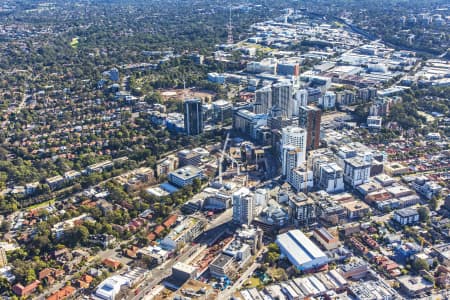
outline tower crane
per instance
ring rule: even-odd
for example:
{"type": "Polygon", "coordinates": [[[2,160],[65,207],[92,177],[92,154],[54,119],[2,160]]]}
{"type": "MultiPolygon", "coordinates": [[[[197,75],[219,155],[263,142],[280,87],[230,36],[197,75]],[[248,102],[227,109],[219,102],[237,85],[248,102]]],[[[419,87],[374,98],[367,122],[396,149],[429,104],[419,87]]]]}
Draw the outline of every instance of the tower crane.
{"type": "Polygon", "coordinates": [[[229,131],[226,136],[226,137],[223,148],[221,151],[221,155],[218,161],[219,175],[219,182],[222,186],[223,181],[222,178],[222,167],[224,156],[225,151],[229,140],[229,131]]]}

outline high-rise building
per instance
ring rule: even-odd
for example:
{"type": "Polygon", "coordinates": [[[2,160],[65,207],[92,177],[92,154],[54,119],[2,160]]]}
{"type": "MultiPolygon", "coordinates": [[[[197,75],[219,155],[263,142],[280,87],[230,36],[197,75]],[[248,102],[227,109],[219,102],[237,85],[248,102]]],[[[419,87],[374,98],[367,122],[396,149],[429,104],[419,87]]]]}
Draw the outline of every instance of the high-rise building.
{"type": "Polygon", "coordinates": [[[293,84],[289,81],[283,81],[272,85],[272,105],[277,106],[281,109],[282,115],[291,118],[293,114],[294,105],[293,96],[293,84]]]}
{"type": "Polygon", "coordinates": [[[243,224],[250,225],[253,220],[255,216],[256,205],[255,202],[255,198],[248,188],[243,187],[234,193],[232,197],[233,203],[233,222],[237,224],[243,224]]]}
{"type": "Polygon", "coordinates": [[[299,108],[302,106],[307,106],[308,104],[308,91],[305,89],[300,89],[295,92],[295,96],[293,100],[294,101],[293,106],[293,114],[294,116],[298,116],[299,112],[299,108]]]}
{"type": "Polygon", "coordinates": [[[267,86],[260,89],[255,92],[255,113],[258,114],[267,114],[272,106],[272,89],[268,86],[267,86]]]}
{"type": "Polygon", "coordinates": [[[282,146],[282,175],[284,176],[288,176],[290,171],[294,169],[300,165],[302,160],[302,153],[300,149],[300,148],[290,145],[285,145],[287,146],[282,146]]]}
{"type": "Polygon", "coordinates": [[[0,247],[0,268],[2,268],[6,266],[7,264],[7,259],[6,252],[4,248],[0,247]]]}
{"type": "Polygon", "coordinates": [[[322,108],[326,110],[330,109],[334,109],[336,104],[336,95],[334,92],[328,91],[323,95],[323,96],[319,98],[319,104],[322,108]]]}
{"type": "Polygon", "coordinates": [[[185,131],[187,135],[197,135],[203,132],[203,120],[202,107],[202,103],[200,99],[186,99],[184,102],[184,123],[185,131]]]}
{"type": "Polygon", "coordinates": [[[306,140],[306,150],[313,150],[318,148],[320,143],[320,131],[321,115],[321,111],[319,108],[311,106],[301,106],[299,116],[299,126],[306,130],[307,137],[306,140]]]}
{"type": "Polygon", "coordinates": [[[296,194],[289,197],[289,206],[291,209],[292,214],[292,218],[294,222],[294,224],[299,225],[306,225],[315,223],[318,215],[318,210],[316,202],[312,198],[307,197],[304,193],[300,192],[296,194]]]}
{"type": "Polygon", "coordinates": [[[289,126],[282,129],[281,146],[281,150],[282,172],[283,176],[287,176],[292,170],[298,167],[305,162],[306,156],[306,131],[299,127],[293,126],[289,126]]]}
{"type": "Polygon", "coordinates": [[[281,62],[277,64],[277,73],[278,75],[291,76],[298,76],[300,72],[300,67],[298,63],[282,62],[281,62]]]}

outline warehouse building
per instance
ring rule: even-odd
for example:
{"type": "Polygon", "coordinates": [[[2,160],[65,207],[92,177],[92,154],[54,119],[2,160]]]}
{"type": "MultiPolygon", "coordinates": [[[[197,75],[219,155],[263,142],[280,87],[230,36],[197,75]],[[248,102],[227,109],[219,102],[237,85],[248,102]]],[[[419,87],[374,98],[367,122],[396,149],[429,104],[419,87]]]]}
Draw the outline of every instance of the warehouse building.
{"type": "Polygon", "coordinates": [[[308,238],[299,230],[292,230],[285,233],[278,235],[276,242],[280,249],[282,254],[286,256],[293,265],[298,269],[302,271],[316,269],[325,265],[328,263],[328,257],[308,238]]]}

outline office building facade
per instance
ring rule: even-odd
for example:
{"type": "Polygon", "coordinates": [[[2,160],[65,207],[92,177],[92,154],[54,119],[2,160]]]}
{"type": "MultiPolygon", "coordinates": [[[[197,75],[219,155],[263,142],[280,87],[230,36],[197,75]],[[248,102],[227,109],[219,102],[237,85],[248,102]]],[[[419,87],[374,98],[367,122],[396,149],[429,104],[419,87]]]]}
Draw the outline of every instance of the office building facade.
{"type": "Polygon", "coordinates": [[[272,87],[272,105],[277,106],[281,109],[282,115],[288,118],[291,118],[293,114],[294,103],[293,98],[293,86],[291,82],[287,81],[283,81],[275,84],[272,87]]]}
{"type": "Polygon", "coordinates": [[[272,106],[272,89],[268,86],[267,86],[260,89],[255,92],[255,113],[258,114],[267,114],[272,106]]]}
{"type": "Polygon", "coordinates": [[[186,99],[183,104],[184,106],[184,125],[185,131],[187,135],[197,135],[202,133],[204,125],[203,124],[203,114],[202,103],[200,99],[186,99]]]}
{"type": "Polygon", "coordinates": [[[300,127],[306,130],[307,137],[306,140],[306,151],[313,150],[319,148],[320,142],[320,134],[321,114],[321,110],[318,108],[310,106],[301,106],[299,112],[299,127],[300,127]]]}

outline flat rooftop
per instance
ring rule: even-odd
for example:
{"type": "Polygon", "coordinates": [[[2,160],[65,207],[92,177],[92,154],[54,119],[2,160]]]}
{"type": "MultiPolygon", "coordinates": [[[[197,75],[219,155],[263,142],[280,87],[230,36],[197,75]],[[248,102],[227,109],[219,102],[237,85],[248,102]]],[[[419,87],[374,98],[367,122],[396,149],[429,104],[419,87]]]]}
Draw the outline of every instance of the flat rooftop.
{"type": "Polygon", "coordinates": [[[185,180],[189,179],[196,176],[202,172],[200,169],[194,166],[190,165],[183,167],[176,170],[170,173],[170,174],[178,177],[185,180]]]}
{"type": "Polygon", "coordinates": [[[424,279],[423,277],[419,276],[414,276],[406,275],[404,276],[398,277],[397,280],[405,287],[410,291],[416,292],[417,291],[421,291],[425,289],[430,289],[434,287],[433,283],[430,282],[424,279]]]}
{"type": "Polygon", "coordinates": [[[221,253],[221,254],[218,255],[211,264],[212,265],[219,266],[217,267],[222,267],[226,265],[231,261],[233,260],[233,257],[229,255],[221,253]]]}
{"type": "Polygon", "coordinates": [[[177,262],[172,268],[183,272],[191,274],[195,272],[196,272],[197,268],[193,266],[180,262],[177,262]]]}

